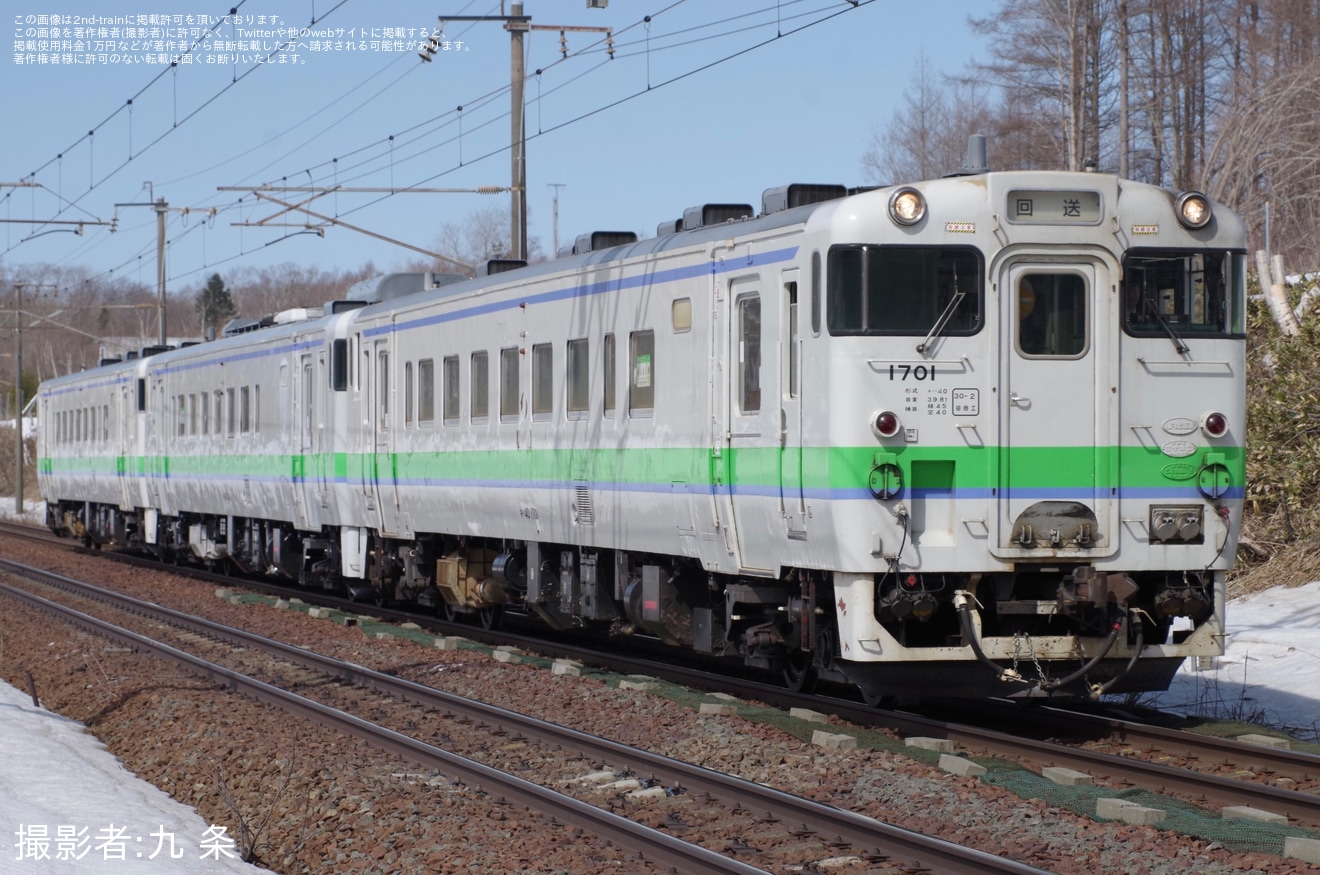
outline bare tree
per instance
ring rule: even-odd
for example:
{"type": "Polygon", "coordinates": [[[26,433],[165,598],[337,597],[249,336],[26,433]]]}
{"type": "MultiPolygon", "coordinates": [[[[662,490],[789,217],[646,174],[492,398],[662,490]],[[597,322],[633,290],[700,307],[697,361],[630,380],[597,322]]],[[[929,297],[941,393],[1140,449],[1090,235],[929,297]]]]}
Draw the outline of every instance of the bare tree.
{"type": "Polygon", "coordinates": [[[995,13],[972,21],[974,29],[990,38],[991,61],[974,66],[973,72],[989,80],[1004,96],[1002,105],[1014,113],[1005,117],[1008,129],[1017,135],[1010,154],[1000,144],[997,153],[1011,156],[1010,165],[1081,170],[1090,161],[1103,161],[1113,143],[1105,141],[1115,117],[1117,57],[1113,44],[1117,0],[1006,0],[995,13]]]}
{"type": "MultiPolygon", "coordinates": [[[[441,226],[435,239],[434,250],[475,266],[493,258],[503,257],[508,250],[510,219],[508,211],[501,207],[491,206],[472,211],[460,222],[447,222],[441,226]]],[[[537,237],[528,237],[528,262],[546,260],[537,237]]],[[[417,262],[413,263],[422,269],[453,273],[457,270],[454,265],[437,260],[433,263],[417,262]]]]}
{"type": "Polygon", "coordinates": [[[923,54],[912,72],[902,106],[894,112],[885,128],[873,134],[862,160],[864,179],[875,184],[909,182],[941,176],[960,169],[964,160],[967,137],[974,133],[993,133],[997,144],[1002,130],[1002,117],[990,103],[988,89],[973,78],[956,79],[942,76],[935,72],[928,57],[923,54]]]}

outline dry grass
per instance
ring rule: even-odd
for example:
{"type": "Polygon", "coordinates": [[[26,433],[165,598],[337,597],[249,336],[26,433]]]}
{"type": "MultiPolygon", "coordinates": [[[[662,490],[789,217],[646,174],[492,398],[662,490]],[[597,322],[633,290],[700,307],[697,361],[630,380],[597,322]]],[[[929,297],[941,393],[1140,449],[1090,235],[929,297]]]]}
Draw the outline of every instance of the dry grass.
{"type": "Polygon", "coordinates": [[[1233,598],[1275,587],[1296,587],[1320,579],[1320,535],[1290,542],[1275,542],[1255,539],[1246,537],[1251,549],[1240,548],[1238,568],[1228,576],[1228,596],[1233,598]]]}

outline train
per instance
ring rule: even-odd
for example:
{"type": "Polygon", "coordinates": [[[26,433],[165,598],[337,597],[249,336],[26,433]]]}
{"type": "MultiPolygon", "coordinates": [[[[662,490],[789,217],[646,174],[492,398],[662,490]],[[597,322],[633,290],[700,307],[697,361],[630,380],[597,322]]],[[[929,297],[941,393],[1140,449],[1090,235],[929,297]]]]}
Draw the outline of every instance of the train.
{"type": "Polygon", "coordinates": [[[856,686],[868,703],[903,697],[1082,698],[1165,689],[1183,660],[1223,653],[1226,574],[1234,562],[1244,494],[1246,239],[1242,221],[1199,191],[1177,192],[1095,171],[990,171],[972,149],[971,170],[916,183],[865,189],[800,183],[766,190],[761,204],[709,203],[690,208],[645,239],[633,232],[585,233],[543,264],[491,260],[475,276],[393,274],[337,300],[230,324],[217,340],[143,351],[44,382],[39,388],[38,475],[51,529],[85,541],[387,601],[493,627],[512,611],[554,628],[639,637],[772,673],[798,691],[824,678],[856,686]]]}

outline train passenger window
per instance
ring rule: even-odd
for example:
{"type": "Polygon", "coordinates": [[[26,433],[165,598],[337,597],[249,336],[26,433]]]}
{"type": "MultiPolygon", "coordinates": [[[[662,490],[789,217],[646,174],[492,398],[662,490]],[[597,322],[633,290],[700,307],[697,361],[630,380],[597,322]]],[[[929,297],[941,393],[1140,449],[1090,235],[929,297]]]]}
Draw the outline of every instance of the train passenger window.
{"type": "Polygon", "coordinates": [[[227,437],[231,438],[235,435],[236,425],[236,413],[235,392],[235,388],[229,388],[226,393],[226,428],[225,433],[227,437]]]}
{"type": "Polygon", "coordinates": [[[1124,258],[1122,291],[1124,328],[1134,336],[1167,336],[1171,329],[1176,335],[1231,336],[1244,334],[1246,254],[1219,251],[1134,250],[1124,258]]]}
{"type": "Polygon", "coordinates": [[[654,408],[655,386],[654,331],[633,332],[630,336],[630,378],[629,411],[630,415],[649,415],[654,408]]]}
{"type": "Polygon", "coordinates": [[[102,407],[102,418],[103,440],[108,441],[110,433],[109,425],[110,417],[110,406],[107,404],[102,407]]]}
{"type": "Polygon", "coordinates": [[[460,414],[460,360],[457,355],[444,357],[443,362],[443,411],[444,425],[455,425],[459,422],[460,414]]]}
{"type": "Polygon", "coordinates": [[[224,409],[224,395],[222,390],[215,390],[214,395],[214,407],[213,434],[218,436],[222,434],[224,419],[223,413],[224,409]]]}
{"type": "Polygon", "coordinates": [[[383,351],[378,353],[377,368],[377,394],[378,416],[377,420],[378,430],[384,431],[389,429],[389,372],[388,365],[389,355],[383,351]]]}
{"type": "Polygon", "coordinates": [[[190,393],[188,397],[189,433],[191,437],[197,435],[197,397],[195,393],[190,393]]]}
{"type": "Polygon", "coordinates": [[[1025,357],[1054,358],[1075,358],[1084,355],[1088,346],[1086,282],[1081,275],[1072,273],[1032,273],[1021,277],[1018,282],[1017,296],[1018,328],[1017,344],[1019,352],[1025,357]]]}
{"type": "Polygon", "coordinates": [[[533,382],[532,403],[534,417],[547,418],[553,411],[553,345],[547,343],[533,345],[532,378],[533,382]]]}
{"type": "Polygon", "coordinates": [[[589,407],[589,342],[587,338],[568,340],[566,351],[566,407],[570,419],[581,419],[589,407]]]}
{"type": "Polygon", "coordinates": [[[761,309],[759,296],[752,295],[740,298],[737,303],[738,323],[738,364],[737,371],[740,410],[745,413],[758,412],[761,407],[761,309]]]}
{"type": "Polygon", "coordinates": [[[690,331],[692,326],[692,303],[690,298],[681,298],[673,301],[671,308],[671,318],[673,329],[678,333],[690,331]]]}
{"type": "Polygon", "coordinates": [[[788,346],[787,364],[788,368],[787,393],[789,398],[797,398],[799,393],[799,342],[798,319],[798,285],[796,281],[785,283],[785,300],[787,308],[788,346]]]}
{"type": "Polygon", "coordinates": [[[204,392],[200,394],[199,414],[200,412],[199,433],[206,436],[209,432],[210,413],[210,407],[207,394],[204,392]]]}
{"type": "Polygon", "coordinates": [[[347,339],[335,339],[332,343],[330,381],[332,391],[346,391],[348,387],[348,369],[349,361],[347,339]]]}
{"type": "Polygon", "coordinates": [[[414,387],[413,362],[406,362],[404,369],[404,387],[405,427],[412,427],[414,419],[414,387]]]}
{"type": "Polygon", "coordinates": [[[925,336],[948,314],[941,335],[964,336],[975,334],[982,327],[983,270],[979,251],[963,247],[849,245],[830,248],[826,284],[827,323],[831,335],[894,335],[925,336]]]}
{"type": "Polygon", "coordinates": [[[612,416],[616,408],[616,341],[614,333],[605,334],[603,341],[603,409],[606,416],[612,416]]]}
{"type": "Polygon", "coordinates": [[[516,419],[519,412],[519,349],[515,347],[502,349],[500,353],[500,415],[502,420],[516,419]]]}
{"type": "Polygon", "coordinates": [[[239,389],[240,409],[240,432],[246,434],[251,432],[251,416],[250,407],[251,403],[250,390],[249,386],[244,386],[239,389]]]}
{"type": "Polygon", "coordinates": [[[418,421],[422,424],[428,424],[434,422],[435,402],[434,359],[428,358],[418,361],[418,421]]]}
{"type": "Polygon", "coordinates": [[[821,329],[821,260],[819,251],[813,251],[811,262],[811,331],[813,336],[819,336],[821,329]]]}
{"type": "Polygon", "coordinates": [[[471,384],[471,404],[470,417],[473,422],[485,419],[488,415],[489,409],[488,399],[489,391],[488,354],[485,350],[471,354],[470,380],[471,384]]]}
{"type": "Polygon", "coordinates": [[[253,385],[253,416],[252,427],[254,432],[260,433],[260,412],[261,408],[260,401],[260,385],[253,385]]]}

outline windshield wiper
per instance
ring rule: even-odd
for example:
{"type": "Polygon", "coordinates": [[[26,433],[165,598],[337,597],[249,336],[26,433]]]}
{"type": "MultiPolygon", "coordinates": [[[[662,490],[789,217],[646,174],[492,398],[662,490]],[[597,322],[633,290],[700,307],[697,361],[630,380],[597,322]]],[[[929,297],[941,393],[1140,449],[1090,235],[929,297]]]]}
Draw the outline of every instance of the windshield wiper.
{"type": "Polygon", "coordinates": [[[954,294],[949,303],[931,328],[923,341],[915,347],[919,355],[924,353],[932,341],[939,336],[966,294],[959,289],[956,266],[953,270],[953,282],[954,294]]]}
{"type": "Polygon", "coordinates": [[[1170,324],[1165,320],[1149,297],[1143,295],[1143,301],[1147,309],[1165,331],[1173,342],[1176,350],[1180,355],[1184,355],[1189,352],[1189,348],[1183,340],[1176,332],[1170,324]]]}

